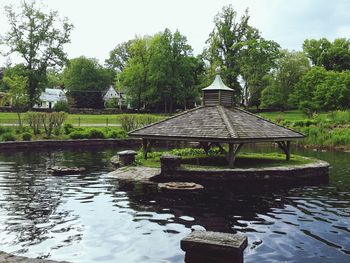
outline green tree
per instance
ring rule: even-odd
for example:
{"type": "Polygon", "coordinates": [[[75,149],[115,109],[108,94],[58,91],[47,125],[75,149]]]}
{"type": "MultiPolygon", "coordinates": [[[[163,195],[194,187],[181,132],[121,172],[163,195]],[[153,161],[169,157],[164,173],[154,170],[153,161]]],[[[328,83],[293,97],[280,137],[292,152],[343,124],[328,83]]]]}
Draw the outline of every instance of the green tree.
{"type": "Polygon", "coordinates": [[[128,87],[127,92],[129,96],[132,100],[132,103],[135,104],[137,109],[141,109],[141,108],[145,102],[145,93],[149,85],[149,66],[153,55],[153,51],[150,47],[152,38],[147,36],[141,38],[136,38],[133,42],[130,47],[130,57],[127,61],[123,71],[120,76],[120,79],[123,85],[124,86],[128,87]]]}
{"type": "Polygon", "coordinates": [[[333,43],[324,38],[318,40],[312,39],[308,39],[304,41],[303,46],[304,51],[315,66],[322,66],[329,70],[341,71],[350,69],[350,42],[348,39],[342,38],[335,39],[333,43]]]}
{"type": "Polygon", "coordinates": [[[19,55],[24,60],[24,64],[27,70],[29,103],[32,108],[40,95],[41,90],[45,81],[46,73],[48,68],[56,66],[62,66],[66,60],[66,55],[63,50],[63,46],[70,41],[70,34],[73,27],[66,18],[60,19],[56,11],[51,11],[46,13],[37,6],[34,1],[31,2],[21,1],[21,10],[17,13],[12,5],[5,7],[5,12],[7,16],[10,28],[9,32],[2,38],[1,44],[5,45],[9,48],[4,53],[7,55],[14,53],[19,55]]]}
{"type": "Polygon", "coordinates": [[[66,89],[72,91],[84,91],[88,90],[95,91],[104,91],[107,87],[113,83],[113,73],[109,70],[103,67],[98,63],[96,59],[88,58],[82,56],[77,58],[76,58],[69,61],[63,72],[63,82],[66,89]]]}
{"type": "Polygon", "coordinates": [[[303,50],[311,61],[314,66],[322,66],[321,56],[324,52],[330,48],[331,44],[326,38],[322,38],[318,40],[312,39],[306,39],[303,44],[303,50]]]}
{"type": "Polygon", "coordinates": [[[195,100],[197,93],[195,85],[196,79],[196,70],[200,66],[196,58],[192,56],[192,48],[187,42],[187,38],[178,31],[172,33],[169,29],[165,29],[163,32],[154,36],[152,43],[152,48],[154,51],[154,55],[151,61],[150,66],[151,85],[158,96],[158,100],[153,102],[164,104],[164,113],[172,113],[176,105],[180,105],[186,109],[188,103],[195,100]]]}
{"type": "Polygon", "coordinates": [[[277,59],[281,57],[280,46],[276,42],[267,40],[257,35],[258,38],[249,40],[245,44],[246,48],[241,51],[240,60],[240,72],[243,78],[244,82],[244,96],[245,105],[250,106],[255,106],[259,108],[261,101],[261,93],[263,89],[267,86],[268,82],[266,76],[271,70],[277,66],[277,59]]]}
{"type": "Polygon", "coordinates": [[[127,62],[131,56],[131,52],[130,48],[134,40],[131,40],[127,41],[117,45],[109,54],[109,58],[105,60],[105,63],[107,67],[113,70],[118,73],[123,71],[127,62]]]}
{"type": "Polygon", "coordinates": [[[328,71],[322,67],[314,67],[304,75],[296,86],[294,91],[289,98],[302,110],[309,115],[311,115],[316,112],[340,109],[346,109],[350,107],[350,71],[337,72],[333,71],[328,71]]]}
{"type": "Polygon", "coordinates": [[[10,88],[4,80],[5,77],[12,78],[13,78],[16,76],[20,76],[25,77],[27,76],[27,72],[26,67],[22,64],[17,64],[17,65],[10,67],[12,66],[8,66],[5,68],[3,68],[2,77],[2,79],[0,79],[0,90],[7,92],[6,91],[10,88]]]}
{"type": "Polygon", "coordinates": [[[21,76],[17,75],[12,76],[14,77],[4,77],[4,82],[8,85],[9,89],[6,94],[4,101],[10,104],[12,108],[17,114],[18,118],[18,122],[20,129],[22,126],[22,122],[21,113],[27,110],[29,105],[29,97],[27,91],[27,86],[28,78],[26,77],[21,76]]]}
{"type": "Polygon", "coordinates": [[[236,101],[241,100],[241,88],[238,79],[240,72],[240,58],[242,50],[244,50],[247,42],[251,39],[258,39],[259,32],[248,24],[250,16],[249,17],[247,9],[245,13],[239,20],[237,13],[230,4],[229,6],[223,7],[222,11],[215,16],[214,21],[215,26],[207,41],[208,46],[204,51],[206,60],[208,61],[212,69],[212,70],[219,66],[222,68],[222,75],[227,85],[235,90],[236,101]]]}
{"type": "Polygon", "coordinates": [[[262,107],[268,107],[279,108],[283,110],[288,107],[293,105],[291,100],[289,100],[290,94],[294,91],[295,87],[304,74],[308,71],[310,67],[309,62],[307,58],[303,52],[291,52],[285,51],[283,56],[277,62],[277,66],[276,70],[272,73],[272,77],[269,82],[270,82],[269,86],[262,92],[262,107]]]}

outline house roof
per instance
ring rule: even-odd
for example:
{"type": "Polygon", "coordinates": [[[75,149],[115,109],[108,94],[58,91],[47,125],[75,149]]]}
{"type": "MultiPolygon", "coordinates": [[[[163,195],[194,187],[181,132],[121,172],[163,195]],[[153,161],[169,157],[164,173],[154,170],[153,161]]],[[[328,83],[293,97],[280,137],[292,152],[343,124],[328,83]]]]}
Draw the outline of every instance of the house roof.
{"type": "Polygon", "coordinates": [[[62,89],[58,89],[46,88],[44,92],[41,93],[40,98],[41,101],[48,101],[50,102],[64,100],[66,99],[66,96],[63,90],[62,89]]]}
{"type": "Polygon", "coordinates": [[[278,125],[261,117],[238,108],[229,108],[218,105],[219,106],[209,106],[201,107],[191,110],[136,130],[130,132],[129,136],[151,139],[182,140],[197,141],[228,142],[237,143],[241,142],[274,141],[300,139],[305,136],[300,133],[278,125]]]}

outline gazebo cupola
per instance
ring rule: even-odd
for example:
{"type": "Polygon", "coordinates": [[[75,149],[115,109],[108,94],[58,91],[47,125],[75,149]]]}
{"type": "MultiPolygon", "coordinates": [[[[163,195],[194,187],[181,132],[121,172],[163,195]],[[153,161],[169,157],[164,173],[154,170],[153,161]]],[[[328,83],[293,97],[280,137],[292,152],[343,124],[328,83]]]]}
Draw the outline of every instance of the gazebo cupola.
{"type": "Polygon", "coordinates": [[[219,105],[232,108],[234,106],[233,99],[233,89],[230,88],[225,85],[220,75],[220,72],[217,68],[216,73],[216,75],[215,79],[211,85],[203,89],[202,88],[203,96],[203,106],[217,106],[219,105]]]}

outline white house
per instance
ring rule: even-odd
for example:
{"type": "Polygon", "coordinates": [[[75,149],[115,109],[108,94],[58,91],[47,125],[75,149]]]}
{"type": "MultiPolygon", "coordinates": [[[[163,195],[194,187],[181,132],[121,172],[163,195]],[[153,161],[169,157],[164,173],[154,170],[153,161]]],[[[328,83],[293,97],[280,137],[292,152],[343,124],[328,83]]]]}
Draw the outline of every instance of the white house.
{"type": "Polygon", "coordinates": [[[58,88],[46,88],[44,92],[42,92],[39,99],[40,99],[40,103],[34,107],[37,108],[42,108],[49,109],[53,108],[55,104],[59,101],[63,101],[67,102],[67,98],[65,93],[62,89],[58,88]]]}
{"type": "Polygon", "coordinates": [[[118,102],[118,104],[120,107],[125,104],[125,100],[126,98],[124,93],[116,91],[113,86],[110,86],[107,90],[103,96],[103,99],[105,103],[105,106],[108,100],[113,99],[115,98],[118,102]]]}

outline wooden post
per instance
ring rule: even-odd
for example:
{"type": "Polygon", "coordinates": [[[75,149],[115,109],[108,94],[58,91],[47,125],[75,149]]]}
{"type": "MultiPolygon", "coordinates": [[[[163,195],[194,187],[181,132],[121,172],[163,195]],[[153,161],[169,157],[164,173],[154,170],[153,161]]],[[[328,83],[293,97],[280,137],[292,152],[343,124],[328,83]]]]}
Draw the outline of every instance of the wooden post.
{"type": "Polygon", "coordinates": [[[286,161],[289,161],[290,159],[290,146],[291,142],[289,141],[278,141],[277,143],[279,147],[279,149],[280,147],[285,154],[286,156],[286,161]]]}
{"type": "Polygon", "coordinates": [[[229,151],[227,155],[227,159],[229,163],[229,167],[232,168],[234,168],[234,163],[237,155],[239,151],[243,145],[243,143],[236,145],[233,143],[229,143],[229,151]]]}
{"type": "Polygon", "coordinates": [[[200,142],[201,147],[203,148],[206,154],[207,156],[209,151],[210,150],[211,146],[208,142],[200,142]]]}
{"type": "Polygon", "coordinates": [[[286,152],[287,150],[286,156],[286,160],[289,161],[290,159],[290,147],[291,141],[287,141],[286,144],[286,152]]]}
{"type": "Polygon", "coordinates": [[[148,141],[147,139],[143,139],[143,156],[146,161],[147,159],[148,145],[148,141]]]}
{"type": "Polygon", "coordinates": [[[229,167],[232,168],[234,167],[235,156],[234,149],[234,145],[233,143],[229,143],[229,150],[228,155],[229,167]]]}

